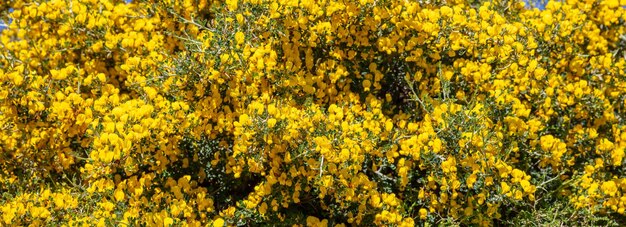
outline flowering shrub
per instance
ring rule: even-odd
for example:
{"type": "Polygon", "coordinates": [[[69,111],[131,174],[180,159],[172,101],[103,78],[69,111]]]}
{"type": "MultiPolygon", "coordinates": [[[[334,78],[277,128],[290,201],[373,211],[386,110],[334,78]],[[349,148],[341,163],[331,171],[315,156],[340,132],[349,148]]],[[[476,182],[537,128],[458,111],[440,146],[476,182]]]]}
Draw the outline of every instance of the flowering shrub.
{"type": "Polygon", "coordinates": [[[13,0],[0,2],[0,20],[11,22],[0,34],[0,221],[3,225],[146,225],[223,226],[271,223],[302,226],[335,226],[358,225],[408,226],[434,224],[481,225],[564,224],[626,224],[626,157],[626,0],[549,2],[543,10],[525,8],[523,1],[424,1],[364,0],[354,1],[240,0],[126,1],[118,0],[13,0]]]}

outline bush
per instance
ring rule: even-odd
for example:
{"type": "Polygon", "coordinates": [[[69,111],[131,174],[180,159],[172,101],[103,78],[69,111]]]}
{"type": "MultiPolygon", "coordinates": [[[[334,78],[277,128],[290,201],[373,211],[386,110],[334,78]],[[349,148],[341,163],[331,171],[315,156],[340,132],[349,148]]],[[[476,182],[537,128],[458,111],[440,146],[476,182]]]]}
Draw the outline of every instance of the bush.
{"type": "Polygon", "coordinates": [[[0,34],[0,197],[1,223],[8,225],[254,225],[267,224],[320,226],[369,225],[625,225],[626,171],[623,167],[626,144],[626,1],[550,1],[543,10],[526,8],[522,1],[401,1],[379,0],[340,1],[186,0],[182,1],[62,0],[15,0],[0,2],[0,20],[11,22],[0,34]]]}

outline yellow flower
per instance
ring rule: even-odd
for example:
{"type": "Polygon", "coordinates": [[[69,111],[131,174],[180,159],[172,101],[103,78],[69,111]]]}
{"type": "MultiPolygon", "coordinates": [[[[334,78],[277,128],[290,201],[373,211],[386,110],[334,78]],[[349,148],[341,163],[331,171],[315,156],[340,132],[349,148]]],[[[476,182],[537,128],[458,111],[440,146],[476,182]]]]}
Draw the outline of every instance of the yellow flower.
{"type": "Polygon", "coordinates": [[[13,208],[9,206],[4,206],[1,208],[2,214],[3,222],[8,225],[12,223],[13,218],[15,218],[16,209],[13,208]]]}
{"type": "Polygon", "coordinates": [[[504,194],[508,193],[510,191],[510,187],[506,182],[502,182],[500,183],[501,185],[501,193],[504,194]]]}
{"type": "Polygon", "coordinates": [[[321,221],[316,217],[312,216],[308,216],[306,219],[307,226],[315,226],[321,221]]]}
{"type": "Polygon", "coordinates": [[[468,187],[469,188],[473,188],[473,186],[477,179],[477,175],[476,174],[472,174],[466,179],[466,183],[468,187]]]}
{"type": "Polygon", "coordinates": [[[624,148],[616,148],[611,151],[612,164],[615,166],[620,166],[622,162],[622,161],[626,154],[625,153],[624,148]]]}
{"type": "Polygon", "coordinates": [[[536,189],[535,186],[531,185],[529,181],[527,180],[522,180],[521,182],[520,180],[520,185],[521,185],[524,191],[524,192],[529,193],[534,193],[536,189]]]}
{"type": "Polygon", "coordinates": [[[269,120],[268,118],[267,124],[269,128],[273,128],[276,124],[277,120],[274,118],[270,118],[269,120]]]}
{"type": "Polygon", "coordinates": [[[172,218],[168,217],[167,216],[164,220],[163,225],[164,227],[168,227],[172,225],[174,222],[174,220],[172,218]]]}
{"type": "Polygon", "coordinates": [[[235,35],[235,39],[237,44],[240,45],[244,43],[245,36],[243,32],[238,31],[235,35]]]}
{"type": "Polygon", "coordinates": [[[155,98],[157,93],[156,89],[155,89],[151,87],[144,87],[144,90],[146,94],[149,99],[149,100],[153,100],[155,98]]]}
{"type": "Polygon", "coordinates": [[[365,92],[366,90],[366,92],[370,90],[371,85],[371,81],[369,80],[363,80],[362,84],[364,89],[365,92]]]}
{"type": "Polygon", "coordinates": [[[513,194],[515,199],[520,200],[522,199],[523,194],[522,192],[518,190],[514,190],[514,193],[513,194]]]}
{"type": "Polygon", "coordinates": [[[393,129],[393,122],[390,120],[388,120],[385,124],[385,130],[389,132],[393,129]]]}
{"type": "Polygon", "coordinates": [[[427,217],[428,213],[427,209],[423,208],[422,207],[419,211],[420,219],[425,220],[427,217]]]}
{"type": "Polygon", "coordinates": [[[350,156],[350,153],[348,149],[342,149],[339,155],[341,163],[342,162],[349,160],[350,156]]]}
{"type": "Polygon", "coordinates": [[[225,223],[225,221],[220,217],[213,221],[213,227],[223,227],[225,223]]]}
{"type": "Polygon", "coordinates": [[[249,115],[245,114],[243,114],[239,116],[239,122],[241,125],[245,125],[244,126],[249,124],[250,123],[249,120],[249,115]]]}
{"type": "Polygon", "coordinates": [[[610,196],[615,196],[618,190],[616,183],[613,181],[607,181],[602,183],[601,188],[603,193],[608,195],[610,196]]]}
{"type": "MultiPolygon", "coordinates": [[[[603,0],[603,5],[604,3],[607,7],[611,8],[615,8],[619,7],[620,3],[620,1],[616,0],[605,0],[604,2],[603,0]]],[[[621,3],[624,4],[624,2],[621,3]]]]}
{"type": "Polygon", "coordinates": [[[119,202],[124,200],[125,196],[124,192],[122,191],[124,190],[119,189],[115,191],[114,195],[115,199],[119,202]]]}
{"type": "Polygon", "coordinates": [[[66,78],[67,77],[67,73],[63,70],[52,70],[50,71],[52,78],[52,79],[57,80],[62,80],[66,78]]]}
{"type": "Polygon", "coordinates": [[[226,0],[226,4],[229,10],[233,11],[237,10],[238,6],[238,0],[226,0]]]}
{"type": "MultiPolygon", "coordinates": [[[[434,153],[438,153],[441,152],[442,148],[442,144],[443,145],[441,140],[437,138],[438,139],[435,139],[432,143],[433,151],[434,153]]],[[[454,160],[451,161],[454,162],[454,160]]]]}
{"type": "Polygon", "coordinates": [[[552,148],[554,143],[554,139],[553,136],[549,135],[545,135],[547,136],[542,136],[540,140],[541,144],[541,148],[545,151],[550,151],[552,148]]]}
{"type": "Polygon", "coordinates": [[[102,73],[98,73],[100,74],[97,74],[97,78],[102,82],[105,82],[106,80],[106,75],[102,73]]]}

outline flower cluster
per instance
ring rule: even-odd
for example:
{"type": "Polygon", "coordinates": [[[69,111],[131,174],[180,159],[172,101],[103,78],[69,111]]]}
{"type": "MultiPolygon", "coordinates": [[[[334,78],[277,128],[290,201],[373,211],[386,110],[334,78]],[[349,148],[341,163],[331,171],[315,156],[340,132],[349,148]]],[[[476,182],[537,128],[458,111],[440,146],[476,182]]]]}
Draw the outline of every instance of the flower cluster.
{"type": "Polygon", "coordinates": [[[527,8],[522,1],[496,0],[492,1],[300,0],[163,0],[13,0],[0,2],[0,20],[10,22],[0,34],[0,221],[1,225],[151,225],[227,226],[280,222],[297,226],[337,226],[356,225],[415,226],[423,223],[473,225],[521,224],[527,216],[539,220],[542,213],[557,206],[575,223],[595,220],[623,224],[626,202],[626,70],[626,0],[549,1],[544,10],[527,8]]]}

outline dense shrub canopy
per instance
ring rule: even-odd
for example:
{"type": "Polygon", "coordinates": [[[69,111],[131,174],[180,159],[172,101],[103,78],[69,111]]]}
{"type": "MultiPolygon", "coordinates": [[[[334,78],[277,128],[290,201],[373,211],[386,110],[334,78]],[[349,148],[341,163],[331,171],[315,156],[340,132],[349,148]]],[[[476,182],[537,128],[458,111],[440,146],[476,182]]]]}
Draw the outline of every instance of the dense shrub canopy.
{"type": "Polygon", "coordinates": [[[0,37],[0,225],[214,225],[254,225],[280,222],[284,225],[369,225],[410,226],[426,224],[497,225],[547,224],[551,225],[626,224],[626,159],[626,0],[572,0],[548,3],[544,10],[526,8],[522,1],[492,0],[407,1],[403,0],[224,0],[139,1],[107,0],[9,0],[0,2],[0,20],[8,23],[0,37]]]}

